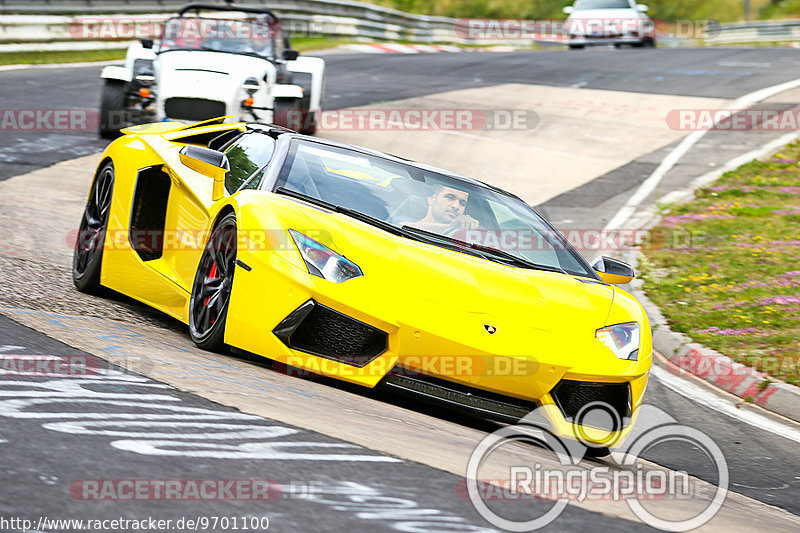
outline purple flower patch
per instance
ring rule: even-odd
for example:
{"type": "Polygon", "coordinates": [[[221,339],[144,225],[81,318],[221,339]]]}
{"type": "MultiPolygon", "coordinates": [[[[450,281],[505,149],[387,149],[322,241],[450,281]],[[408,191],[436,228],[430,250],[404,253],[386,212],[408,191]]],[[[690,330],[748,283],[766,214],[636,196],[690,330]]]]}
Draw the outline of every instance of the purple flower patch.
{"type": "Polygon", "coordinates": [[[759,301],[760,305],[781,305],[800,304],[800,297],[788,296],[778,296],[774,297],[766,298],[759,301]]]}
{"type": "Polygon", "coordinates": [[[711,327],[700,330],[697,330],[697,333],[730,336],[746,336],[760,333],[758,329],[750,327],[738,329],[728,328],[721,329],[716,327],[711,327]]]}
{"type": "Polygon", "coordinates": [[[662,222],[665,225],[672,226],[686,222],[703,220],[722,219],[729,219],[736,218],[732,215],[724,215],[702,214],[689,214],[685,215],[678,215],[665,217],[662,222]]]}

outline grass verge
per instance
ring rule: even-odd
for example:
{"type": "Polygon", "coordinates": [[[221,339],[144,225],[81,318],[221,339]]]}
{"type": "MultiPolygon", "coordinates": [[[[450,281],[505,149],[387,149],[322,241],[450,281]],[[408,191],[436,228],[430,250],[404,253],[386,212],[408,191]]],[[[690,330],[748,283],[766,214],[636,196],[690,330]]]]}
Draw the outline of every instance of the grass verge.
{"type": "MultiPolygon", "coordinates": [[[[35,64],[52,64],[86,62],[120,60],[125,58],[126,49],[117,49],[92,50],[84,51],[50,51],[28,52],[12,52],[0,53],[0,65],[35,64]]],[[[300,52],[305,53],[335,48],[347,44],[352,44],[356,41],[341,39],[319,38],[294,38],[292,42],[292,47],[300,52]]],[[[431,44],[408,41],[392,41],[401,44],[431,44]]],[[[479,48],[475,46],[455,45],[460,47],[479,48]]],[[[534,45],[531,49],[538,48],[534,45]]]]}
{"type": "Polygon", "coordinates": [[[49,51],[27,52],[10,52],[0,53],[0,65],[25,64],[51,64],[116,60],[125,59],[126,49],[105,49],[101,50],[71,51],[49,51]]]}
{"type": "Polygon", "coordinates": [[[725,174],[711,186],[697,191],[695,200],[666,210],[665,216],[651,234],[651,242],[642,250],[641,265],[646,293],[661,309],[671,328],[746,365],[791,383],[800,384],[800,163],[800,141],[788,146],[768,160],[751,162],[725,174]]]}

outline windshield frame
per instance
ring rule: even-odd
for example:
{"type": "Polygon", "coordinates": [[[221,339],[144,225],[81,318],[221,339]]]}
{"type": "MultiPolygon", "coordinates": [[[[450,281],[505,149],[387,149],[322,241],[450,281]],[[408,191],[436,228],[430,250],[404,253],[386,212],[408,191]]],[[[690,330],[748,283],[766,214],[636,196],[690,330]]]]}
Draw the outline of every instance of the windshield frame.
{"type": "Polygon", "coordinates": [[[164,39],[169,23],[173,21],[186,21],[195,20],[225,22],[254,23],[255,19],[249,18],[240,19],[234,18],[223,18],[211,17],[189,16],[181,15],[171,17],[165,21],[158,42],[158,48],[157,55],[164,53],[176,51],[206,52],[232,54],[261,59],[266,61],[275,62],[277,58],[276,52],[280,46],[279,40],[283,38],[282,29],[279,22],[274,17],[273,19],[277,25],[278,31],[270,40],[270,51],[269,55],[265,55],[255,52],[249,52],[225,50],[217,50],[204,48],[172,47],[165,50],[163,48],[164,39]]]}
{"type": "MultiPolygon", "coordinates": [[[[391,163],[403,165],[426,173],[438,175],[448,180],[454,180],[462,183],[467,187],[480,188],[492,193],[504,196],[526,210],[549,231],[547,238],[554,239],[560,247],[559,252],[569,254],[586,272],[579,272],[563,269],[568,276],[590,280],[605,284],[588,262],[569,242],[566,238],[531,206],[515,195],[504,190],[477,180],[432,167],[379,152],[321,139],[288,133],[279,135],[268,170],[262,175],[260,189],[275,194],[279,194],[276,190],[280,187],[286,188],[281,178],[293,147],[297,143],[306,143],[323,149],[328,148],[343,150],[367,156],[381,158],[391,163]]],[[[448,250],[453,248],[427,243],[433,246],[448,250]]],[[[323,208],[315,202],[307,202],[318,209],[323,208]]],[[[466,254],[489,260],[477,253],[466,254]]],[[[403,227],[390,224],[402,232],[403,227]]],[[[328,203],[323,198],[321,202],[328,203]]],[[[266,131],[260,133],[267,135],[266,131]]],[[[465,248],[470,245],[465,243],[465,248]]]]}
{"type": "MultiPolygon", "coordinates": [[[[576,0],[573,5],[573,9],[576,11],[599,10],[610,9],[616,9],[620,10],[625,9],[636,10],[636,4],[634,4],[629,0],[620,0],[625,1],[628,5],[625,7],[578,7],[582,0],[576,0]]],[[[601,1],[599,0],[593,0],[596,1],[601,1]]],[[[611,1],[607,0],[605,1],[611,1]]]]}

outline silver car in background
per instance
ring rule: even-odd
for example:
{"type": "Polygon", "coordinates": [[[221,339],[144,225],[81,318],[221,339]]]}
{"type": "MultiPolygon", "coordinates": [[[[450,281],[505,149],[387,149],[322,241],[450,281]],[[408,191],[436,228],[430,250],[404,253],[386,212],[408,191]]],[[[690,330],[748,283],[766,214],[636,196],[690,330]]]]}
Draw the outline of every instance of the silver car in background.
{"type": "Polygon", "coordinates": [[[655,28],[653,21],[644,13],[649,9],[646,5],[638,4],[633,0],[577,0],[573,6],[567,6],[563,10],[568,16],[566,23],[569,49],[580,49],[586,46],[614,44],[615,48],[625,44],[637,47],[656,47],[655,28]]]}

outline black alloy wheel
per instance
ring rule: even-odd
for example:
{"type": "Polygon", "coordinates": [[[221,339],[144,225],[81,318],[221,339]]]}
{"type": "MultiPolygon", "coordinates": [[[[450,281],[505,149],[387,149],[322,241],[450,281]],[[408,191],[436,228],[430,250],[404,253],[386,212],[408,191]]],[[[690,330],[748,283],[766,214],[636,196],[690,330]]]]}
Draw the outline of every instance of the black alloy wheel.
{"type": "Polygon", "coordinates": [[[190,303],[189,324],[191,337],[197,346],[203,349],[214,351],[224,350],[224,332],[234,275],[237,252],[237,231],[235,214],[231,213],[221,219],[211,234],[199,264],[192,291],[190,303]]]}
{"type": "Polygon", "coordinates": [[[73,280],[76,287],[79,291],[89,293],[97,293],[101,291],[100,275],[104,243],[113,193],[114,181],[114,168],[113,163],[109,161],[99,170],[94,179],[80,225],[73,256],[73,280]]]}

